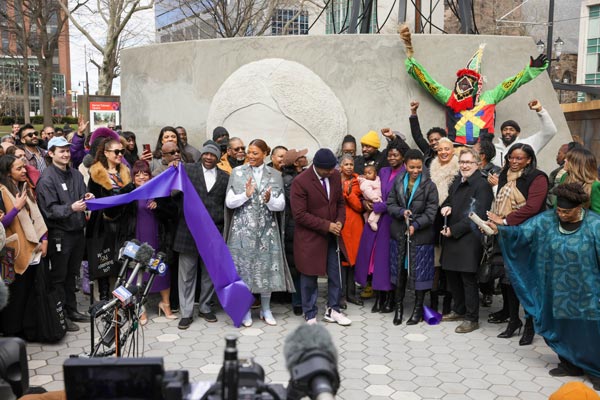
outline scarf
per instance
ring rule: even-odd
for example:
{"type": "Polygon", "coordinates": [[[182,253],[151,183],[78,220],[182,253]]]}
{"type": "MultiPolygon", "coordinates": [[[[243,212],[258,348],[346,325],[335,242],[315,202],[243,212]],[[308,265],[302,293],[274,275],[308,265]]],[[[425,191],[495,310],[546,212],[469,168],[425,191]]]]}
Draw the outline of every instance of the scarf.
{"type": "Polygon", "coordinates": [[[522,175],[523,171],[513,172],[509,170],[507,174],[507,182],[499,191],[492,207],[492,212],[498,216],[505,217],[514,211],[520,208],[526,204],[526,200],[523,194],[518,189],[516,185],[516,181],[522,175]]]}
{"type": "Polygon", "coordinates": [[[458,159],[455,154],[448,164],[442,165],[437,157],[432,162],[430,166],[430,177],[437,187],[439,198],[439,205],[441,206],[448,196],[450,187],[459,170],[458,159]]]}

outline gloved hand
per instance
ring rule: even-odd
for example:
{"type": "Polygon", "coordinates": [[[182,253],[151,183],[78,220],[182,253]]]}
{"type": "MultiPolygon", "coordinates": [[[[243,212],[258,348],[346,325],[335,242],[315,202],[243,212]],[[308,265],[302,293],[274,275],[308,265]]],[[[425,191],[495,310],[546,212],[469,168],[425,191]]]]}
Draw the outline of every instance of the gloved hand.
{"type": "Polygon", "coordinates": [[[548,63],[548,59],[546,55],[544,54],[540,54],[537,58],[533,59],[534,58],[530,56],[530,67],[536,68],[547,67],[548,63]]]}

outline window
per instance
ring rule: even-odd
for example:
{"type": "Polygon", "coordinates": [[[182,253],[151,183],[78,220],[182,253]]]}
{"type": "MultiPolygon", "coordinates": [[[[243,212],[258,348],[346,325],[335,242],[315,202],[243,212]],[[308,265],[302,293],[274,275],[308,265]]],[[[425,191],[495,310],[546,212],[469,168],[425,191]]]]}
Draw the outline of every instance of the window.
{"type": "MultiPolygon", "coordinates": [[[[352,10],[352,1],[348,0],[331,0],[331,6],[327,8],[326,33],[331,34],[344,33],[348,28],[352,10]]],[[[373,33],[377,31],[377,2],[373,1],[372,6],[371,20],[369,33],[373,33]]],[[[360,24],[362,20],[363,12],[362,5],[365,2],[362,2],[359,10],[358,25],[357,31],[360,30],[360,24]]]]}
{"type": "Polygon", "coordinates": [[[277,9],[273,12],[271,27],[271,35],[308,35],[309,20],[307,11],[302,11],[294,9],[277,9]]]}
{"type": "Polygon", "coordinates": [[[2,53],[7,54],[9,51],[9,33],[7,30],[3,30],[1,35],[2,35],[1,41],[2,39],[2,44],[1,49],[2,53]]]}

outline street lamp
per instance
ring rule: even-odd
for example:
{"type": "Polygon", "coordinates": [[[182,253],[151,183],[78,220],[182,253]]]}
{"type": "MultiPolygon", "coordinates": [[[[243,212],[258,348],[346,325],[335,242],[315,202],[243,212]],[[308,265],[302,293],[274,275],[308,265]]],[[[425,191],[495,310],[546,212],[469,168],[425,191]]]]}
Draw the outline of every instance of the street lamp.
{"type": "MultiPolygon", "coordinates": [[[[553,51],[556,57],[557,58],[551,58],[548,60],[553,61],[560,61],[560,57],[562,53],[564,42],[559,36],[553,44],[553,51]]],[[[540,39],[536,44],[537,49],[540,54],[544,53],[546,49],[546,46],[544,42],[540,39]]]]}

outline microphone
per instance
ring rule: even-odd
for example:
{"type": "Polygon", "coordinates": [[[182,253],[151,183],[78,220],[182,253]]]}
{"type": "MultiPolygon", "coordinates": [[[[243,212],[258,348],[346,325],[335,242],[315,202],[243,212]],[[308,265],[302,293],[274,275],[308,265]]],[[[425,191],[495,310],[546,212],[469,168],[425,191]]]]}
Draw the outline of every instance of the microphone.
{"type": "Polygon", "coordinates": [[[296,400],[308,395],[312,399],[333,399],[339,387],[340,381],[337,369],[337,351],[327,330],[323,326],[304,324],[295,330],[285,339],[284,348],[284,356],[287,368],[290,374],[290,380],[288,387],[287,399],[296,400]]]}
{"type": "Polygon", "coordinates": [[[118,277],[118,282],[122,284],[122,279],[125,275],[125,272],[128,266],[131,261],[135,261],[138,250],[141,243],[137,239],[133,239],[130,241],[125,242],[123,246],[119,251],[119,261],[122,262],[122,266],[119,272],[118,277]]]}
{"type": "Polygon", "coordinates": [[[8,302],[9,298],[9,290],[7,286],[5,285],[4,280],[0,279],[0,310],[4,309],[6,306],[8,302]]]}
{"type": "Polygon", "coordinates": [[[135,256],[135,259],[137,262],[130,276],[125,285],[127,287],[131,286],[134,279],[136,279],[138,272],[147,265],[150,261],[154,253],[154,249],[146,243],[140,245],[138,250],[135,256]]]}
{"type": "Polygon", "coordinates": [[[148,272],[152,274],[158,274],[162,276],[167,271],[168,267],[166,263],[164,263],[164,259],[166,258],[166,254],[163,252],[158,252],[155,258],[151,258],[150,262],[148,263],[147,268],[148,272]]]}
{"type": "Polygon", "coordinates": [[[112,292],[114,298],[98,310],[95,315],[99,316],[113,308],[118,302],[121,302],[123,306],[129,304],[132,298],[137,294],[138,290],[137,286],[126,287],[124,286],[120,286],[112,292]]]}

